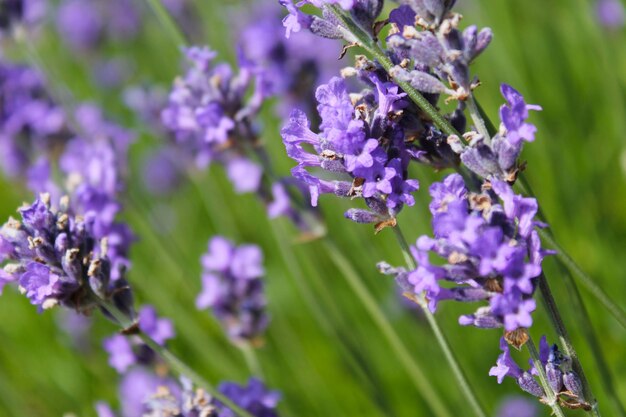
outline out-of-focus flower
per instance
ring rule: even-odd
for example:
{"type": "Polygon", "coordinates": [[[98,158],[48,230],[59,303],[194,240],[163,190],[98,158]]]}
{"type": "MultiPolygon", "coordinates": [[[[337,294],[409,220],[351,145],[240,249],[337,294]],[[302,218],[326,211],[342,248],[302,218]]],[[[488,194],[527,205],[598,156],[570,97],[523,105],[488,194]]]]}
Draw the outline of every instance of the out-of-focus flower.
{"type": "Polygon", "coordinates": [[[620,0],[597,0],[596,8],[596,12],[599,22],[604,26],[608,28],[619,28],[623,27],[626,21],[626,11],[623,4],[620,0]]]}
{"type": "Polygon", "coordinates": [[[223,237],[214,237],[209,242],[208,251],[202,258],[203,273],[202,278],[202,291],[196,299],[196,306],[201,309],[210,308],[226,330],[230,338],[236,342],[243,341],[253,341],[259,338],[267,326],[269,321],[266,309],[266,301],[263,286],[263,280],[264,270],[262,265],[263,257],[260,248],[254,245],[245,245],[237,246],[223,237]]]}

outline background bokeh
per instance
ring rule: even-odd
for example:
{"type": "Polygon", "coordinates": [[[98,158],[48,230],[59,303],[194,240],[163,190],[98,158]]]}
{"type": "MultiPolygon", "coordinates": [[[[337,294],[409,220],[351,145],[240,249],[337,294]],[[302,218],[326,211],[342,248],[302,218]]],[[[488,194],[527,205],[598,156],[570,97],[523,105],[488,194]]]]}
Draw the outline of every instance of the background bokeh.
{"type": "MultiPolygon", "coordinates": [[[[171,349],[208,379],[244,381],[249,375],[241,353],[230,346],[217,322],[207,313],[195,310],[194,299],[200,288],[200,257],[210,236],[218,233],[237,241],[260,244],[266,255],[267,287],[272,321],[259,356],[270,387],[283,391],[282,416],[428,416],[425,404],[400,363],[319,242],[295,243],[296,233],[285,220],[269,221],[262,206],[253,195],[236,195],[219,166],[195,175],[165,197],[148,194],[140,173],[145,154],[158,143],[122,103],[122,87],[101,88],[95,76],[105,61],[71,52],[59,39],[53,24],[42,28],[36,43],[54,84],[68,89],[75,98],[100,103],[112,119],[142,134],[131,150],[131,171],[124,199],[124,217],[140,237],[132,252],[132,268],[129,278],[140,302],[150,303],[174,322],[178,334],[171,349]]],[[[491,27],[496,35],[491,46],[473,67],[482,82],[477,98],[493,118],[502,102],[498,84],[507,82],[523,93],[528,102],[542,105],[544,110],[531,116],[538,129],[537,141],[525,147],[523,158],[528,161],[527,175],[559,241],[620,305],[626,305],[626,120],[626,28],[609,29],[599,24],[591,0],[459,0],[465,23],[491,27]]],[[[93,403],[101,399],[116,403],[118,375],[108,364],[100,342],[116,330],[113,325],[97,315],[86,339],[80,344],[58,328],[68,318],[56,310],[40,314],[14,288],[6,288],[0,302],[0,416],[58,416],[71,412],[81,416],[94,416],[93,403]]],[[[418,313],[400,303],[392,281],[378,273],[374,265],[381,259],[398,266],[403,261],[389,229],[375,236],[371,227],[351,223],[341,216],[350,203],[327,197],[320,200],[329,231],[375,297],[438,392],[459,416],[467,415],[467,407],[427,326],[418,313]]],[[[457,316],[468,307],[443,302],[437,314],[483,404],[493,413],[502,397],[519,389],[510,379],[500,386],[487,373],[499,354],[499,332],[458,326],[457,316]]],[[[100,55],[130,62],[130,83],[160,84],[166,89],[180,70],[178,48],[147,8],[140,35],[132,41],[106,45],[100,55]]],[[[192,2],[202,23],[193,41],[210,45],[225,60],[232,61],[238,9],[249,10],[247,3],[233,1],[199,0],[192,2]]],[[[626,333],[588,293],[582,292],[621,397],[626,402],[626,333]]],[[[547,273],[582,361],[606,416],[612,415],[594,363],[577,322],[554,260],[546,260],[547,273]]],[[[403,210],[399,220],[410,241],[428,231],[427,186],[436,176],[424,170],[414,173],[422,182],[415,207],[403,210]]],[[[292,164],[284,154],[277,118],[268,109],[263,120],[263,138],[280,173],[287,173],[292,164]]],[[[18,204],[32,199],[23,186],[0,179],[0,219],[13,215],[18,204]]],[[[551,336],[542,307],[536,313],[535,338],[545,331],[551,336]]],[[[15,59],[26,59],[25,51],[14,49],[6,53],[15,59]]]]}

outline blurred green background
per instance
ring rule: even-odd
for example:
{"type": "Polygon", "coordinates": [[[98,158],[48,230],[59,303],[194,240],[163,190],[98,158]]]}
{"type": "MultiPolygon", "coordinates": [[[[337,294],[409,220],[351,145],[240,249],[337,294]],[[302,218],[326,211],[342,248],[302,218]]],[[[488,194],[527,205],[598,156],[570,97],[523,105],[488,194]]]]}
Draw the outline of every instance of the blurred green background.
{"type": "MultiPolygon", "coordinates": [[[[282,416],[430,416],[420,393],[320,242],[295,243],[296,232],[285,220],[268,221],[263,207],[253,195],[235,195],[219,166],[182,185],[174,195],[159,199],[145,193],[139,171],[143,153],[159,140],[144,134],[131,149],[132,168],[125,203],[124,217],[140,237],[132,252],[132,269],[129,276],[139,302],[149,303],[174,321],[178,334],[171,349],[210,381],[231,380],[242,382],[250,375],[240,352],[231,347],[211,314],[195,310],[194,299],[200,288],[200,259],[210,235],[221,234],[240,242],[255,242],[263,248],[266,258],[268,298],[272,321],[259,356],[270,387],[283,391],[282,416]]],[[[483,84],[476,94],[492,119],[502,103],[498,85],[505,81],[521,91],[529,103],[542,104],[544,111],[531,116],[538,129],[537,142],[526,146],[523,156],[528,162],[527,175],[560,243],[620,305],[626,305],[626,268],[623,252],[626,248],[626,29],[608,30],[597,23],[592,0],[458,0],[464,23],[491,27],[496,35],[491,46],[477,61],[473,70],[483,84]]],[[[94,416],[93,403],[101,399],[116,403],[118,375],[108,364],[100,341],[117,329],[97,314],[87,342],[79,347],[56,325],[64,317],[53,310],[40,314],[14,288],[6,288],[0,303],[0,416],[58,416],[71,412],[81,416],[94,416]]],[[[400,266],[403,260],[389,229],[375,236],[371,227],[351,223],[341,216],[351,202],[323,196],[321,204],[330,234],[337,242],[435,388],[458,417],[471,414],[424,319],[399,303],[392,281],[376,272],[375,263],[381,260],[400,266]]],[[[520,391],[511,379],[500,385],[487,372],[497,359],[500,332],[461,327],[456,323],[459,314],[471,311],[471,306],[442,303],[437,315],[480,398],[492,414],[503,396],[520,391]]],[[[77,99],[99,102],[111,117],[129,128],[140,126],[121,102],[120,90],[103,90],[94,86],[90,60],[72,54],[58,40],[52,28],[46,28],[37,45],[56,84],[66,86],[77,99]]],[[[135,63],[133,81],[157,83],[167,88],[180,69],[178,49],[150,12],[141,36],[131,43],[107,46],[110,56],[133,56],[135,63]]],[[[583,295],[622,400],[626,401],[626,331],[584,290],[583,295]]],[[[605,416],[613,415],[588,347],[580,330],[554,260],[546,260],[547,274],[605,416]]],[[[236,1],[197,0],[206,40],[225,60],[234,57],[226,9],[233,11],[236,1]]],[[[415,207],[404,210],[399,219],[410,242],[429,230],[427,185],[438,176],[423,170],[414,171],[422,183],[415,207]]],[[[270,110],[265,112],[263,138],[280,173],[286,174],[293,163],[286,158],[279,134],[279,123],[270,110]]],[[[22,185],[0,181],[0,218],[7,219],[21,202],[32,200],[22,185]]],[[[553,341],[543,309],[539,307],[532,332],[537,340],[545,331],[553,341]]],[[[566,411],[569,416],[583,415],[583,411],[566,411]]],[[[12,56],[24,56],[23,51],[13,50],[12,56]]]]}

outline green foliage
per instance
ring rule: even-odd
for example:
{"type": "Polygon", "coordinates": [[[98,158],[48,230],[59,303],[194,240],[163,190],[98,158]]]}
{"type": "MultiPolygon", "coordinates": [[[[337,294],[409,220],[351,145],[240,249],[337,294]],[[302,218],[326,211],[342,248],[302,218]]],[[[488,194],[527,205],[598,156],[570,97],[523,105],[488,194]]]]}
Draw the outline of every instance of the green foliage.
{"type": "MultiPolygon", "coordinates": [[[[247,379],[248,372],[240,352],[232,348],[209,313],[195,311],[194,300],[199,288],[199,258],[210,236],[220,233],[239,242],[256,242],[265,252],[272,323],[259,356],[270,386],[284,391],[283,416],[394,416],[429,415],[425,404],[396,357],[338,271],[321,242],[295,243],[296,231],[281,220],[268,222],[263,206],[251,195],[235,196],[219,167],[195,176],[171,197],[160,199],[148,196],[141,185],[140,164],[142,152],[155,144],[156,139],[143,135],[132,151],[132,170],[125,200],[125,216],[140,238],[133,250],[130,278],[140,302],[150,303],[174,321],[178,334],[171,349],[210,381],[247,379]],[[172,210],[174,223],[165,231],[164,209],[172,210]]],[[[531,116],[539,129],[536,143],[526,146],[527,175],[559,241],[618,303],[626,304],[626,276],[622,252],[626,238],[626,49],[626,31],[608,32],[595,22],[590,0],[530,0],[520,1],[470,0],[460,2],[465,21],[494,28],[495,41],[473,68],[483,83],[477,94],[487,112],[494,118],[500,105],[499,84],[506,81],[521,91],[529,102],[543,105],[544,111],[531,116]]],[[[113,325],[96,315],[89,343],[79,349],[58,329],[56,312],[37,313],[17,291],[7,288],[0,303],[0,415],[57,416],[70,412],[93,417],[93,402],[102,399],[115,403],[118,376],[107,364],[100,346],[102,338],[116,331],[113,325]]],[[[351,223],[341,216],[348,203],[322,197],[321,203],[330,233],[350,260],[438,391],[456,415],[467,415],[467,407],[424,320],[399,304],[392,281],[376,272],[375,263],[382,259],[399,266],[403,260],[389,229],[375,236],[371,227],[351,223]]],[[[456,318],[465,307],[443,303],[437,315],[481,399],[491,412],[506,393],[519,391],[510,380],[500,386],[486,373],[497,357],[499,332],[460,327],[456,318]]],[[[39,48],[56,85],[66,85],[77,99],[99,101],[111,115],[130,127],[139,127],[122,105],[120,90],[100,91],[92,85],[90,66],[64,49],[52,31],[42,35],[39,48]]],[[[154,18],[140,39],[124,46],[110,46],[110,55],[135,55],[135,82],[149,81],[168,87],[179,68],[176,48],[154,18]]],[[[626,400],[626,334],[597,302],[583,294],[620,393],[626,400]]],[[[575,321],[554,260],[547,260],[547,273],[582,361],[606,416],[612,414],[587,346],[575,321]]],[[[222,10],[224,2],[198,0],[208,43],[226,58],[232,57],[232,44],[222,10]]],[[[424,187],[417,194],[418,205],[403,212],[399,220],[410,241],[428,230],[427,185],[434,177],[430,173],[416,172],[424,187]]],[[[279,123],[267,111],[263,138],[281,174],[291,168],[278,134],[279,123]]],[[[0,216],[5,220],[22,201],[31,199],[22,186],[0,181],[0,216]]],[[[536,313],[537,329],[548,330],[548,321],[541,309],[536,313]]],[[[11,55],[25,58],[18,49],[11,55]]]]}

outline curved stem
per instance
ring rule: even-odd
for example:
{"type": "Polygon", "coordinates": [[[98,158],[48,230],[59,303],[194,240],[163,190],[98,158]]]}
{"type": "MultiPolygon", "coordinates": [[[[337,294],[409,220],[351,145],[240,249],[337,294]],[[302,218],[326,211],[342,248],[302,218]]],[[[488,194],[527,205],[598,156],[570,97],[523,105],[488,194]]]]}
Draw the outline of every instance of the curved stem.
{"type": "Polygon", "coordinates": [[[352,266],[350,262],[346,259],[333,241],[326,237],[323,241],[330,257],[342,273],[342,275],[364,306],[374,322],[388,342],[396,355],[406,369],[422,397],[427,403],[435,415],[441,417],[452,417],[447,407],[438,394],[433,388],[431,383],[421,368],[413,358],[404,344],[396,332],[390,324],[374,298],[369,292],[352,266]]]}
{"type": "MultiPolygon", "coordinates": [[[[416,301],[425,315],[430,326],[444,355],[454,374],[458,384],[473,410],[476,415],[482,417],[486,417],[487,415],[479,401],[456,357],[455,356],[451,347],[429,307],[424,292],[416,297],[416,301]]],[[[400,228],[396,225],[393,229],[409,269],[416,269],[415,259],[411,256],[409,246],[400,228]]]]}
{"type": "MultiPolygon", "coordinates": [[[[138,330],[138,335],[145,344],[161,356],[164,361],[174,370],[180,375],[187,377],[197,386],[201,388],[221,402],[241,417],[253,417],[250,413],[242,409],[217,390],[207,381],[189,367],[165,347],[158,344],[145,333],[138,330]]],[[[100,306],[109,313],[119,324],[123,330],[138,327],[136,322],[130,319],[114,305],[97,297],[96,298],[100,306]]]]}
{"type": "Polygon", "coordinates": [[[593,279],[582,270],[575,261],[571,258],[548,232],[544,230],[539,230],[540,235],[548,244],[551,248],[557,251],[556,257],[568,267],[579,280],[594,296],[608,310],[621,325],[622,327],[626,328],[626,314],[623,309],[612,300],[601,287],[596,284],[593,279]]]}
{"type": "Polygon", "coordinates": [[[265,380],[264,375],[254,347],[249,343],[241,343],[236,345],[240,350],[249,369],[252,374],[262,380],[265,380]]]}
{"type": "Polygon", "coordinates": [[[526,344],[528,350],[535,368],[538,373],[540,382],[546,396],[546,404],[551,407],[554,415],[558,417],[565,417],[561,408],[558,403],[554,392],[549,384],[545,371],[535,344],[530,335],[528,335],[529,338],[526,344]]]}
{"type": "Polygon", "coordinates": [[[161,0],[146,0],[149,5],[157,17],[162,26],[167,30],[170,36],[178,46],[186,46],[188,43],[187,39],[183,31],[181,30],[172,17],[169,12],[162,3],[161,0]]]}

